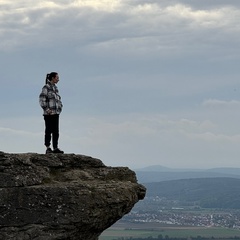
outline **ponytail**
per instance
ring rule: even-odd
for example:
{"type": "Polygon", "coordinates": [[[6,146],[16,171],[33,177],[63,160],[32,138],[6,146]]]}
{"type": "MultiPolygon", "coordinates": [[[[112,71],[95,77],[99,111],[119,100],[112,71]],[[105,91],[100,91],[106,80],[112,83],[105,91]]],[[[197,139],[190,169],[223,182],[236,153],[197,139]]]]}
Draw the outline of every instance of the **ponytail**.
{"type": "Polygon", "coordinates": [[[49,80],[50,74],[47,74],[46,77],[45,83],[47,84],[50,79],[49,80]]]}

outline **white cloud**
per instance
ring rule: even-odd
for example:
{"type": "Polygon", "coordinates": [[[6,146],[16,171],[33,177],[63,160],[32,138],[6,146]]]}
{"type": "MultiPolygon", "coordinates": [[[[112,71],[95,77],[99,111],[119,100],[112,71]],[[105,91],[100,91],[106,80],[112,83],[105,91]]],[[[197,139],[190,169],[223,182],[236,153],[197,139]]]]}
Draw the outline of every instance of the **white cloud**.
{"type": "Polygon", "coordinates": [[[72,1],[72,4],[71,2],[70,6],[79,7],[89,7],[95,9],[93,10],[102,11],[111,12],[118,11],[121,7],[123,4],[123,2],[119,0],[113,0],[115,1],[109,0],[104,0],[100,1],[96,0],[80,0],[76,1],[72,1]]]}
{"type": "Polygon", "coordinates": [[[52,46],[57,43],[59,46],[73,43],[83,47],[90,44],[94,47],[104,51],[108,50],[110,51],[114,50],[120,53],[126,49],[136,53],[141,52],[145,53],[150,50],[152,54],[164,51],[182,52],[184,48],[194,46],[191,50],[195,49],[196,37],[194,37],[193,32],[199,36],[197,42],[202,41],[202,49],[208,45],[214,46],[213,41],[219,40],[215,34],[222,34],[224,38],[224,33],[232,34],[239,32],[239,24],[236,20],[240,14],[239,10],[233,7],[222,7],[221,9],[201,10],[195,10],[191,6],[182,4],[161,5],[157,2],[148,3],[132,1],[82,1],[36,1],[32,2],[26,1],[15,2],[5,1],[3,7],[0,11],[1,32],[0,33],[2,50],[8,48],[20,46],[37,45],[45,46],[47,45],[52,46]]]}

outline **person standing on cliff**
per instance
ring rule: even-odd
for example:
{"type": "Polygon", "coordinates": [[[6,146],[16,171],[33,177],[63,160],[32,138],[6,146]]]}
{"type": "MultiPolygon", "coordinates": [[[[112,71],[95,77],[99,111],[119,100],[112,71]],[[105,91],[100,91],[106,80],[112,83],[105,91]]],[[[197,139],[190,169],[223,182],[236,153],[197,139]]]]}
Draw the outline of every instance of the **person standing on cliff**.
{"type": "Polygon", "coordinates": [[[49,74],[47,74],[46,78],[46,82],[42,89],[42,91],[39,96],[39,103],[43,110],[43,114],[45,123],[45,138],[46,154],[51,153],[64,153],[63,151],[58,148],[59,132],[59,116],[62,110],[63,106],[59,93],[58,89],[56,85],[59,81],[59,76],[57,72],[52,72],[49,74]],[[53,151],[50,146],[51,144],[51,139],[52,141],[53,151]]]}

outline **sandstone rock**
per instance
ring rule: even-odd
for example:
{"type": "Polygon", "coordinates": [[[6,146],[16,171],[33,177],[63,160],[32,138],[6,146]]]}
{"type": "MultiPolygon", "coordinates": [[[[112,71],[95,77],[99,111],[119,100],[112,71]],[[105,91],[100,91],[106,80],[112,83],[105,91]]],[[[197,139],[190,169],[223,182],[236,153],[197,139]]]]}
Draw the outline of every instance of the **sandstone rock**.
{"type": "Polygon", "coordinates": [[[126,167],[107,167],[100,160],[87,156],[71,154],[52,154],[46,155],[33,153],[19,154],[9,154],[0,152],[0,239],[24,240],[28,240],[32,239],[37,240],[67,239],[72,240],[97,240],[99,235],[106,229],[130,211],[136,202],[144,198],[146,190],[144,186],[138,184],[135,173],[126,167]]]}

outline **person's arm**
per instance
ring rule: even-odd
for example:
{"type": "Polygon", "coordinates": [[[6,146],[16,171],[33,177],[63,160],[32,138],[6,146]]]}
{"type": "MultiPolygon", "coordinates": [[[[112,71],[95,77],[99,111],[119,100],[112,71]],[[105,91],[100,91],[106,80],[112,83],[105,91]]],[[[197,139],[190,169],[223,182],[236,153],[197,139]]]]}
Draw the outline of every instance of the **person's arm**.
{"type": "Polygon", "coordinates": [[[42,107],[44,111],[47,111],[48,105],[48,99],[47,95],[48,91],[46,87],[43,87],[42,91],[39,96],[39,103],[41,107],[42,107]]]}

